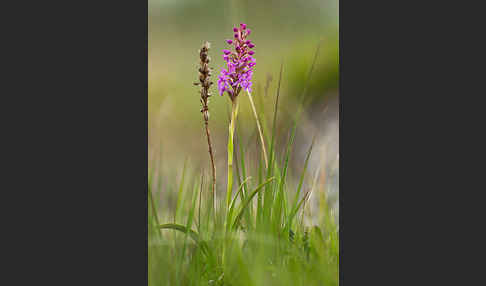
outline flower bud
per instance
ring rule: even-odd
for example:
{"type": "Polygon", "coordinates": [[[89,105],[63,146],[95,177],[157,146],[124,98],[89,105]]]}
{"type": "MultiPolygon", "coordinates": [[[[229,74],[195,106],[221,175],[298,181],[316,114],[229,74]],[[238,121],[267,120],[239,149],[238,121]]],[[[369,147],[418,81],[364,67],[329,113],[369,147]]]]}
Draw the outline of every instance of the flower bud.
{"type": "Polygon", "coordinates": [[[234,42],[230,39],[229,39],[225,41],[229,44],[232,44],[234,42]]]}

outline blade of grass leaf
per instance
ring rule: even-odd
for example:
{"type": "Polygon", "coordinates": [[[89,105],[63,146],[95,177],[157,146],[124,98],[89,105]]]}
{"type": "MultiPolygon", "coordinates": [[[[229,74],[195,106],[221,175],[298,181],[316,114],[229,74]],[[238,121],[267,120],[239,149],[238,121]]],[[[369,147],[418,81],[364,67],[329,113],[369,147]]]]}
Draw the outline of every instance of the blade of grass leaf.
{"type": "Polygon", "coordinates": [[[313,73],[318,54],[319,54],[320,47],[322,43],[322,40],[320,40],[317,45],[313,60],[310,68],[308,74],[301,96],[300,100],[301,102],[297,111],[295,114],[295,120],[298,121],[303,111],[305,106],[310,102],[308,101],[307,100],[306,95],[310,81],[311,77],[313,73]]]}
{"type": "Polygon", "coordinates": [[[200,238],[199,234],[191,229],[189,229],[186,227],[182,225],[170,223],[168,224],[163,224],[158,226],[159,229],[169,229],[178,231],[189,235],[193,241],[197,243],[205,253],[209,253],[209,248],[206,243],[202,240],[200,238]]]}
{"type": "MultiPolygon", "coordinates": [[[[186,228],[188,230],[192,228],[192,226],[194,218],[195,213],[196,205],[198,190],[198,185],[197,179],[194,183],[193,190],[191,194],[191,202],[192,200],[191,206],[189,210],[189,214],[187,219],[186,228]]],[[[184,238],[184,242],[182,250],[182,254],[183,258],[186,255],[187,241],[189,234],[187,231],[186,234],[184,238]]],[[[181,259],[180,262],[179,269],[179,273],[182,273],[182,267],[183,259],[181,259]]]]}
{"type": "MultiPolygon", "coordinates": [[[[245,179],[246,175],[245,156],[244,149],[242,146],[241,137],[238,137],[238,145],[240,153],[240,159],[241,165],[242,175],[245,179]]],[[[251,204],[250,204],[246,213],[245,211],[245,218],[248,224],[248,227],[251,227],[251,219],[253,211],[253,208],[251,204]]],[[[248,187],[246,182],[244,182],[242,194],[242,199],[245,200],[248,194],[248,187]]]]}
{"type": "Polygon", "coordinates": [[[163,224],[159,225],[159,229],[170,229],[179,231],[185,233],[185,234],[188,233],[191,238],[196,242],[199,243],[200,239],[199,240],[199,235],[194,231],[190,229],[187,229],[187,227],[182,225],[170,223],[166,224],[163,224]]]}
{"type": "Polygon", "coordinates": [[[268,179],[264,183],[259,185],[248,197],[242,205],[232,225],[232,228],[235,229],[239,222],[241,218],[244,211],[253,198],[263,187],[275,179],[273,177],[268,179]]]}
{"type": "Polygon", "coordinates": [[[285,224],[284,231],[287,232],[290,230],[293,220],[294,219],[303,203],[307,198],[309,194],[309,190],[301,199],[291,211],[287,219],[286,226],[285,224]]]}
{"type": "Polygon", "coordinates": [[[237,126],[235,126],[235,143],[234,141],[236,151],[234,153],[235,170],[238,184],[238,186],[241,185],[242,182],[242,178],[239,167],[239,160],[238,155],[240,147],[239,145],[240,145],[239,135],[237,126]]]}
{"type": "Polygon", "coordinates": [[[314,145],[316,136],[314,135],[312,142],[308,150],[304,165],[304,168],[300,177],[299,182],[294,199],[294,205],[297,204],[298,198],[300,194],[304,179],[307,169],[309,161],[310,156],[314,145]]]}
{"type": "MultiPolygon", "coordinates": [[[[274,149],[274,145],[276,133],[276,126],[278,106],[282,75],[283,67],[283,62],[281,63],[280,72],[276,100],[272,128],[272,132],[270,150],[269,155],[270,157],[267,168],[267,179],[273,176],[273,169],[275,152],[274,149]]],[[[263,218],[268,221],[270,220],[271,208],[273,204],[273,195],[271,186],[267,185],[265,188],[263,207],[263,218]]]]}
{"type": "MultiPolygon", "coordinates": [[[[231,204],[228,214],[227,221],[231,221],[235,203],[237,199],[237,198],[240,193],[242,189],[244,184],[250,179],[251,179],[251,177],[247,177],[240,185],[237,192],[232,201],[231,204]]],[[[230,225],[231,224],[227,224],[228,228],[230,225]]],[[[243,199],[242,201],[244,201],[243,199]]]]}
{"type": "Polygon", "coordinates": [[[286,153],[284,158],[284,162],[278,189],[275,210],[275,226],[278,227],[280,226],[282,213],[282,208],[285,208],[284,195],[284,189],[286,178],[288,166],[289,159],[293,144],[295,133],[296,128],[296,124],[294,124],[287,144],[287,148],[286,153]]]}
{"type": "MultiPolygon", "coordinates": [[[[261,193],[262,192],[258,192],[257,205],[257,227],[259,230],[262,222],[263,214],[263,197],[261,193]]],[[[261,184],[263,181],[263,166],[262,161],[264,160],[259,160],[258,156],[257,158],[258,170],[258,184],[261,184]]],[[[256,143],[258,146],[258,138],[256,143]]],[[[256,148],[257,152],[258,152],[259,148],[256,148]]]]}
{"type": "Polygon", "coordinates": [[[253,113],[257,126],[259,134],[264,157],[265,161],[265,163],[268,167],[268,162],[264,139],[262,130],[259,119],[251,93],[247,91],[247,93],[253,113]]]}
{"type": "Polygon", "coordinates": [[[199,232],[201,231],[200,227],[201,221],[201,206],[202,194],[204,179],[204,174],[205,173],[201,172],[201,182],[199,196],[198,216],[198,222],[197,227],[199,232]]]}
{"type": "MultiPolygon", "coordinates": [[[[156,225],[158,225],[160,224],[158,218],[157,208],[155,204],[151,188],[151,184],[150,183],[148,188],[149,194],[149,198],[151,205],[152,211],[152,215],[155,221],[156,225]]],[[[159,235],[161,235],[160,230],[158,230],[159,235]]]]}
{"type": "Polygon", "coordinates": [[[184,187],[186,172],[187,163],[188,159],[187,158],[184,162],[183,170],[180,183],[179,182],[179,187],[177,199],[175,216],[174,217],[174,223],[176,222],[180,215],[181,210],[184,199],[183,187],[184,187]]]}

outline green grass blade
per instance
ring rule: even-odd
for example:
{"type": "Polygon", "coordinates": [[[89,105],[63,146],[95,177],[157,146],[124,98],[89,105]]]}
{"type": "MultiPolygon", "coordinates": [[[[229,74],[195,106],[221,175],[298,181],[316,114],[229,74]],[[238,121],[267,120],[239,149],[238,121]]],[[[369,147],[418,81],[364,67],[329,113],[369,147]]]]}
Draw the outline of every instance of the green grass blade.
{"type": "Polygon", "coordinates": [[[308,74],[303,90],[300,96],[300,100],[301,104],[299,104],[299,106],[295,115],[294,120],[299,121],[300,117],[303,112],[306,105],[310,103],[310,102],[311,101],[307,100],[306,95],[310,81],[311,77],[313,73],[318,54],[319,54],[320,47],[322,43],[322,39],[317,45],[316,51],[310,68],[308,74]]]}
{"type": "Polygon", "coordinates": [[[306,196],[308,196],[309,192],[305,194],[305,196],[298,202],[299,198],[307,169],[310,156],[312,152],[316,137],[314,136],[311,144],[308,150],[305,161],[303,170],[300,177],[298,186],[295,194],[293,206],[288,217],[286,221],[285,231],[288,231],[290,228],[293,220],[298,211],[301,206],[301,205],[305,200],[306,196]]]}
{"type": "Polygon", "coordinates": [[[299,185],[298,185],[294,200],[294,204],[296,204],[302,188],[303,182],[307,169],[310,156],[315,142],[315,137],[316,139],[315,135],[310,146],[308,150],[304,165],[304,168],[300,177],[299,181],[299,185]]]}
{"type": "Polygon", "coordinates": [[[198,217],[197,226],[198,232],[201,232],[201,207],[202,197],[202,193],[204,182],[204,173],[201,173],[199,196],[198,213],[198,217]]]}
{"type": "Polygon", "coordinates": [[[250,102],[257,126],[258,131],[261,143],[261,145],[265,161],[265,162],[268,166],[267,152],[266,154],[265,142],[263,133],[258,115],[251,93],[247,91],[248,98],[250,102]]]}
{"type": "MultiPolygon", "coordinates": [[[[259,193],[258,191],[257,206],[257,216],[256,220],[257,224],[257,229],[260,229],[263,219],[263,196],[260,191],[259,193]]],[[[263,181],[263,160],[258,160],[257,158],[258,164],[258,184],[261,184],[263,181]]]]}
{"type": "MultiPolygon", "coordinates": [[[[273,171],[275,152],[274,148],[276,133],[276,128],[278,105],[280,92],[281,82],[283,67],[283,61],[280,68],[280,72],[276,98],[274,114],[272,126],[272,132],[270,148],[269,155],[269,160],[267,168],[267,180],[273,176],[273,171]]],[[[273,189],[271,183],[265,187],[263,207],[263,219],[269,222],[271,214],[271,208],[273,204],[273,189]]]]}
{"type": "Polygon", "coordinates": [[[250,195],[245,201],[242,205],[232,225],[232,228],[235,229],[239,222],[246,208],[249,204],[253,198],[263,187],[269,183],[274,180],[273,176],[272,178],[270,178],[265,182],[264,183],[259,185],[250,195]]]}
{"type": "Polygon", "coordinates": [[[188,234],[191,239],[198,244],[205,253],[208,253],[209,249],[206,243],[202,240],[200,238],[199,234],[191,229],[179,224],[167,223],[169,224],[163,224],[158,226],[159,229],[168,229],[175,230],[181,232],[185,234],[188,234]]]}
{"type": "MultiPolygon", "coordinates": [[[[241,193],[243,186],[251,177],[249,177],[245,179],[240,185],[237,192],[232,201],[231,204],[228,214],[227,221],[231,221],[235,203],[239,194],[241,193]]],[[[229,226],[231,224],[228,224],[228,228],[229,226]]],[[[244,200],[245,199],[241,200],[244,201],[244,200]]]]}
{"type": "Polygon", "coordinates": [[[242,178],[246,178],[241,176],[239,165],[239,161],[238,154],[240,149],[240,141],[238,130],[236,130],[235,133],[235,139],[236,137],[235,144],[236,150],[234,153],[234,159],[235,171],[237,179],[238,185],[239,187],[242,183],[242,178]]]}
{"type": "Polygon", "coordinates": [[[196,207],[197,198],[199,182],[196,181],[193,188],[192,197],[191,196],[192,202],[190,210],[189,208],[189,213],[187,221],[187,226],[186,224],[187,229],[190,229],[192,226],[194,219],[196,207]]]}
{"type": "MultiPolygon", "coordinates": [[[[241,137],[239,131],[237,134],[237,142],[238,150],[240,154],[239,159],[241,167],[241,172],[242,178],[246,178],[247,177],[246,175],[245,156],[244,149],[242,143],[241,137]]],[[[243,198],[247,195],[248,189],[247,185],[248,184],[244,183],[243,188],[243,194],[242,192],[243,198]]],[[[239,124],[237,124],[238,128],[238,131],[242,129],[239,128],[239,124]]]]}
{"type": "Polygon", "coordinates": [[[286,226],[285,224],[284,231],[287,232],[291,229],[290,228],[292,223],[300,208],[304,202],[307,198],[310,193],[311,192],[307,192],[300,201],[296,205],[291,211],[287,219],[286,226]]]}
{"type": "Polygon", "coordinates": [[[174,223],[178,221],[176,220],[180,217],[181,213],[182,206],[184,199],[183,187],[184,187],[186,172],[187,163],[188,159],[186,159],[184,163],[182,175],[181,180],[179,184],[178,195],[177,197],[176,210],[174,218],[174,223]]]}
{"type": "MultiPolygon", "coordinates": [[[[238,142],[238,150],[240,154],[241,172],[242,177],[245,178],[247,177],[246,172],[245,157],[244,148],[243,148],[241,136],[237,136],[238,142]]],[[[245,212],[245,218],[248,224],[248,227],[251,227],[251,218],[253,211],[252,205],[250,204],[248,208],[248,211],[245,212]]],[[[243,189],[241,195],[242,199],[245,200],[248,194],[248,186],[246,182],[244,182],[243,189]]],[[[238,135],[240,134],[239,132],[238,135]]]]}
{"type": "Polygon", "coordinates": [[[279,227],[281,224],[282,211],[286,209],[286,205],[284,190],[285,185],[289,159],[293,144],[296,128],[296,124],[294,124],[287,144],[287,148],[284,160],[283,167],[281,174],[281,177],[279,181],[279,185],[277,194],[276,203],[274,208],[275,212],[274,219],[275,227],[279,227]]]}
{"type": "Polygon", "coordinates": [[[316,61],[317,61],[317,57],[319,53],[320,48],[322,43],[322,41],[321,39],[317,45],[316,51],[314,55],[313,61],[310,68],[308,75],[302,94],[302,101],[305,105],[306,102],[307,104],[305,96],[310,82],[311,77],[313,73],[316,61]]]}
{"type": "Polygon", "coordinates": [[[163,224],[159,225],[159,229],[170,229],[179,231],[186,234],[187,233],[194,241],[198,243],[200,240],[199,235],[194,231],[190,229],[187,229],[187,227],[179,224],[167,223],[169,224],[163,224]]]}
{"type": "MultiPolygon", "coordinates": [[[[189,210],[189,214],[187,219],[186,228],[187,230],[191,229],[194,217],[196,207],[197,195],[197,190],[198,190],[197,186],[199,185],[197,181],[194,184],[193,191],[191,195],[192,202],[191,206],[189,210]]],[[[184,241],[182,251],[182,257],[186,256],[186,252],[187,238],[190,235],[187,231],[186,234],[184,238],[184,241]]],[[[179,267],[178,269],[178,273],[182,273],[182,267],[183,259],[180,259],[179,267]]]]}
{"type": "MultiPolygon", "coordinates": [[[[152,192],[151,184],[149,182],[148,190],[149,194],[149,198],[148,198],[150,202],[151,208],[151,210],[152,216],[154,220],[156,225],[158,225],[160,224],[158,218],[157,208],[155,203],[154,200],[152,192]]],[[[160,236],[160,229],[158,232],[160,236]]]]}

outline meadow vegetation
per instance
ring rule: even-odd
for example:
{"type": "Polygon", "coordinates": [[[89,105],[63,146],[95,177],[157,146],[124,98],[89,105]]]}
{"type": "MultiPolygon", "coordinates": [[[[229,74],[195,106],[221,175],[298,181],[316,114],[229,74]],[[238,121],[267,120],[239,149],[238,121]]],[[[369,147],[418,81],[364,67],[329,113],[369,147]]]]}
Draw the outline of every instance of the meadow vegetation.
{"type": "MultiPolygon", "coordinates": [[[[176,182],[175,177],[161,176],[160,171],[155,165],[149,166],[148,215],[148,244],[149,285],[338,285],[339,267],[339,228],[334,214],[328,206],[325,190],[308,171],[308,163],[313,154],[314,140],[309,144],[305,158],[300,163],[303,167],[300,173],[290,177],[289,164],[302,114],[311,101],[306,95],[319,51],[318,45],[313,60],[307,64],[306,78],[298,97],[300,102],[292,107],[294,112],[279,118],[279,100],[282,84],[282,74],[285,69],[283,62],[280,68],[273,108],[272,120],[265,120],[264,107],[259,105],[262,94],[257,92],[254,96],[256,106],[254,120],[250,122],[234,122],[234,142],[229,153],[233,162],[230,169],[232,184],[218,188],[219,193],[223,192],[225,196],[216,196],[210,157],[205,166],[193,165],[187,158],[182,170],[172,170],[180,175],[176,182]],[[318,200],[317,222],[312,224],[306,223],[306,205],[311,195],[318,200]],[[161,209],[158,199],[167,187],[172,186],[172,192],[165,192],[165,199],[171,201],[174,209],[161,209]],[[244,137],[240,130],[242,124],[255,126],[254,136],[244,137]],[[285,140],[281,140],[282,136],[277,136],[277,127],[280,120],[287,127],[285,140]],[[248,144],[258,145],[257,152],[248,152],[248,144]]],[[[228,174],[220,167],[215,175],[223,179],[228,174]]],[[[240,94],[238,100],[247,101],[247,94],[240,94]]],[[[207,134],[201,131],[200,136],[204,138],[207,134]]]]}

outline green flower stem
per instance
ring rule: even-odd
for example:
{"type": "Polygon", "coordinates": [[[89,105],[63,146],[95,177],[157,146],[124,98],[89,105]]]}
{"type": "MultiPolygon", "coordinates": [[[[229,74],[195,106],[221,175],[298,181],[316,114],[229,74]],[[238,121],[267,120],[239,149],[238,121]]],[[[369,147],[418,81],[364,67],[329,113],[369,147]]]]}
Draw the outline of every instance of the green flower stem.
{"type": "Polygon", "coordinates": [[[238,110],[238,99],[236,96],[232,102],[231,122],[230,120],[229,130],[228,145],[227,149],[228,153],[228,170],[227,177],[228,175],[227,186],[227,195],[226,202],[227,210],[229,210],[230,205],[231,201],[231,197],[233,184],[233,155],[234,145],[233,143],[235,127],[235,123],[237,118],[238,110]]]}
{"type": "MultiPolygon", "coordinates": [[[[232,191],[233,181],[233,159],[234,145],[233,141],[236,122],[238,111],[238,106],[237,95],[232,100],[232,105],[231,120],[229,126],[228,149],[227,147],[228,155],[227,192],[226,203],[226,219],[225,224],[226,234],[230,229],[231,224],[230,217],[230,208],[232,191]]],[[[225,241],[223,245],[222,253],[222,257],[223,265],[226,265],[226,251],[230,244],[229,237],[225,234],[225,241]]]]}

